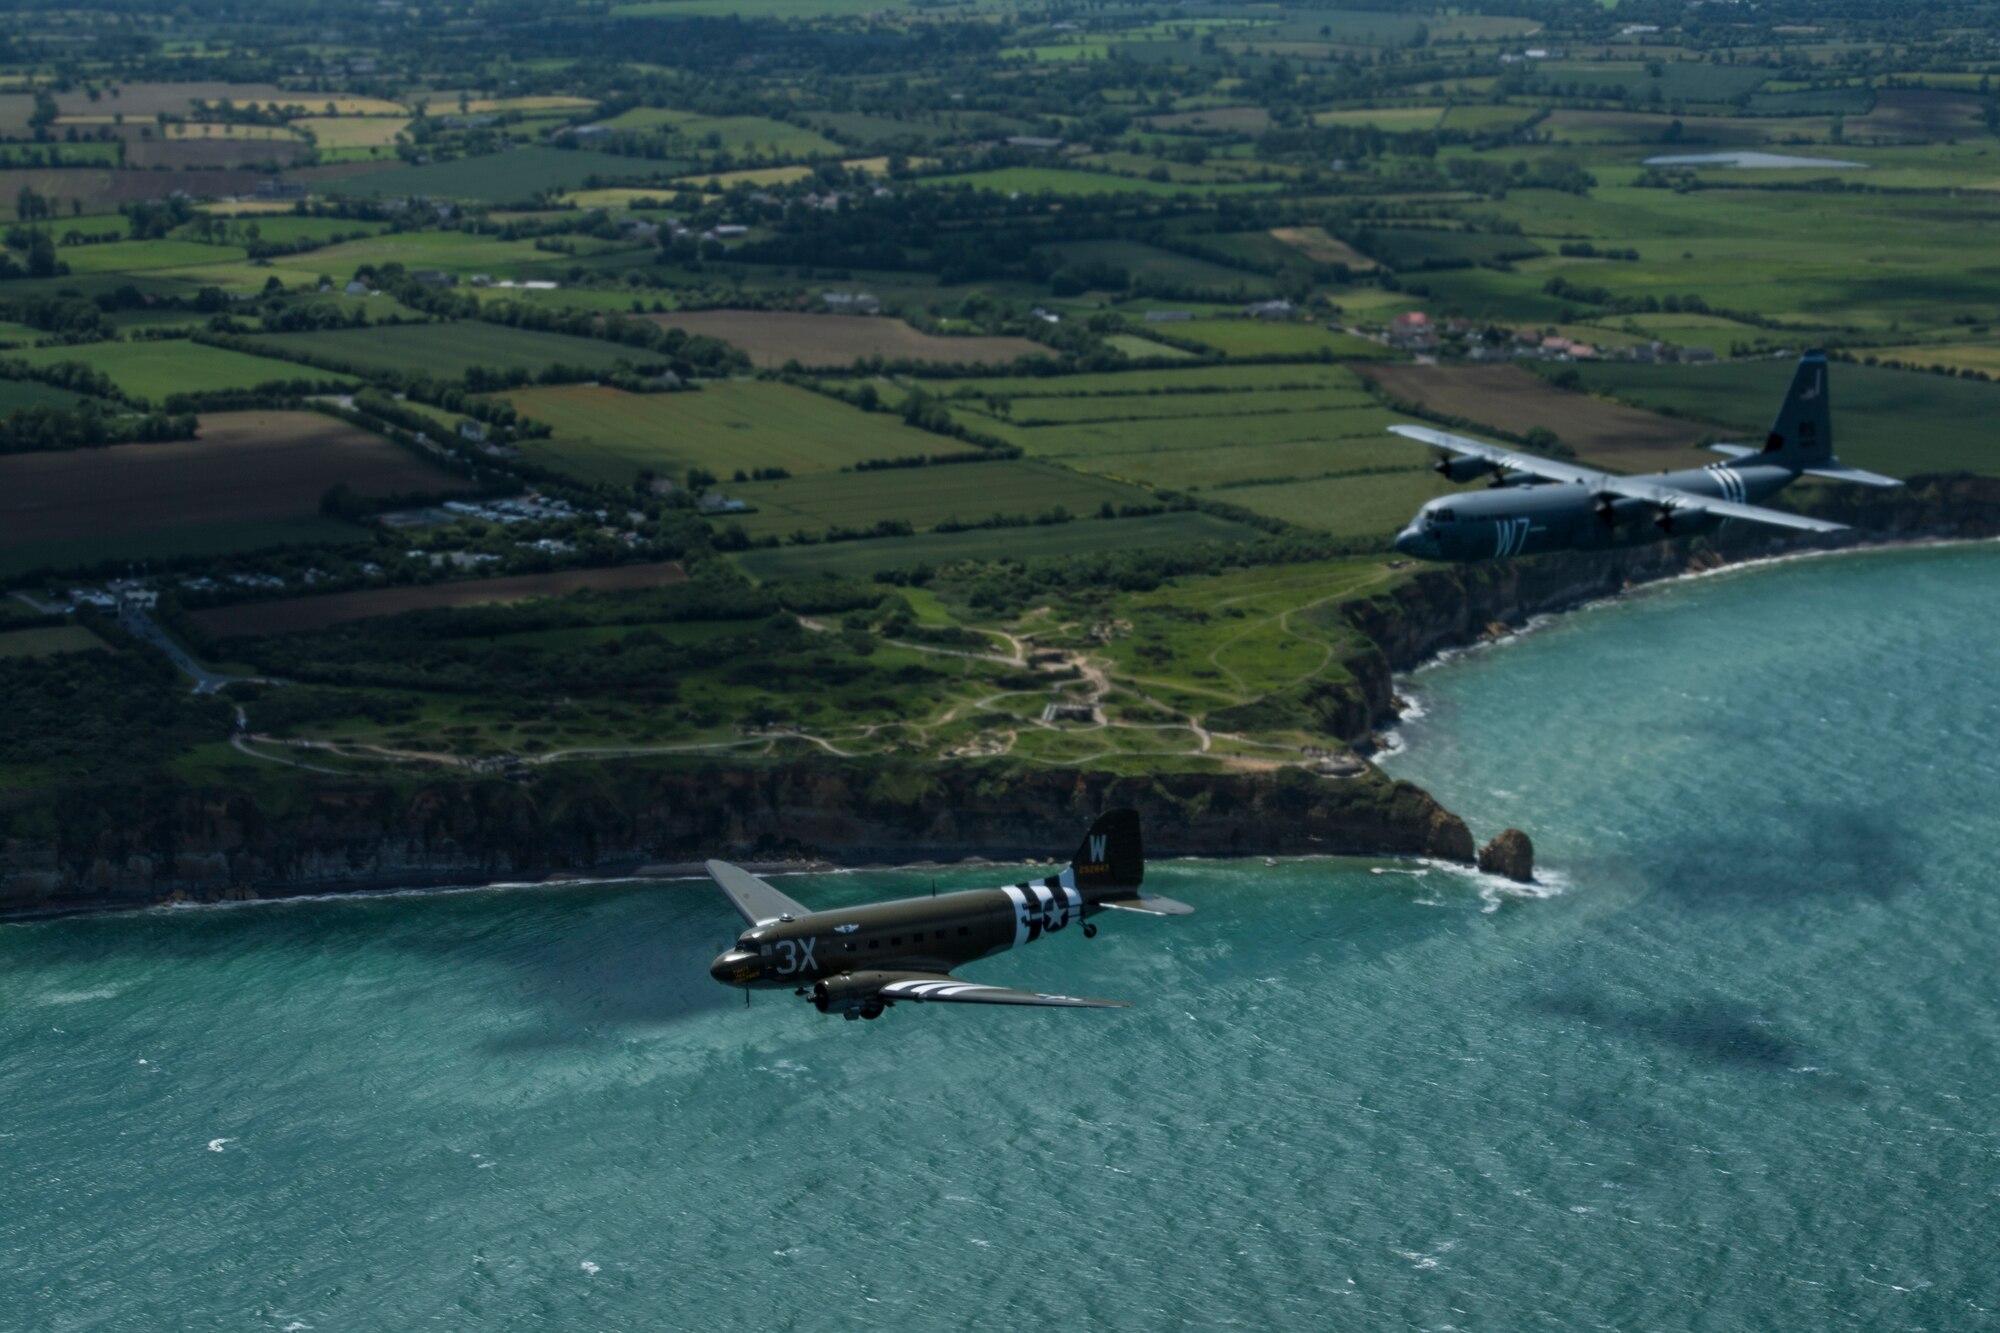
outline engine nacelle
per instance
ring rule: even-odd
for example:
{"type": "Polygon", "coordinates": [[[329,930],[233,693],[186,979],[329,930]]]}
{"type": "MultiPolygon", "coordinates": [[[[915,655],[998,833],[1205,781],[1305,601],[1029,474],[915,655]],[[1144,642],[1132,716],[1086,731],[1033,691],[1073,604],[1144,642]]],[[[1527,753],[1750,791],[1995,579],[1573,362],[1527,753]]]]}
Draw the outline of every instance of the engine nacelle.
{"type": "Polygon", "coordinates": [[[1658,509],[1653,502],[1636,498],[1622,498],[1606,494],[1597,497],[1594,510],[1598,520],[1607,527],[1617,527],[1637,520],[1658,509]]]}
{"type": "Polygon", "coordinates": [[[1674,507],[1663,505],[1654,520],[1655,525],[1670,536],[1685,536],[1709,531],[1720,525],[1721,520],[1713,512],[1698,506],[1690,505],[1674,507]]]}
{"type": "Polygon", "coordinates": [[[1497,470],[1499,465],[1487,459],[1471,456],[1440,457],[1433,463],[1433,469],[1448,480],[1455,483],[1469,481],[1497,470]]]}
{"type": "Polygon", "coordinates": [[[1528,487],[1549,484],[1551,479],[1524,472],[1495,476],[1488,484],[1490,489],[1528,487]]]}
{"type": "Polygon", "coordinates": [[[881,984],[878,980],[849,974],[819,980],[813,985],[812,1000],[815,1007],[821,1014],[838,1012],[850,1017],[856,1016],[873,1017],[881,1013],[885,1005],[879,994],[881,984]]]}

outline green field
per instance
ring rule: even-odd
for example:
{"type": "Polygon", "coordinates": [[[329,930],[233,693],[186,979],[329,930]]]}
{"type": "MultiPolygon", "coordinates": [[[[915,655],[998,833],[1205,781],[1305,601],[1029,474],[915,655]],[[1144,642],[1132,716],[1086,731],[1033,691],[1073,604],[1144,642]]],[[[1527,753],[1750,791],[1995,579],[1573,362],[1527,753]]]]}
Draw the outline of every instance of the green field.
{"type": "MultiPolygon", "coordinates": [[[[831,471],[871,458],[945,455],[970,451],[961,442],[912,428],[894,415],[866,412],[807,390],[773,382],[732,381],[710,384],[696,392],[638,395],[595,386],[564,386],[524,390],[507,395],[519,412],[554,429],[553,438],[522,443],[533,461],[591,480],[627,485],[642,468],[675,478],[698,466],[728,482],[735,472],[782,467],[796,476],[831,471]]],[[[864,474],[884,479],[892,473],[864,474]]]]}
{"type": "Polygon", "coordinates": [[[23,629],[0,632],[0,657],[42,657],[75,652],[108,651],[108,645],[89,630],[76,624],[40,628],[23,629]]]}
{"type": "Polygon", "coordinates": [[[77,361],[107,375],[122,393],[157,404],[173,394],[245,389],[273,381],[339,379],[343,377],[289,363],[179,339],[132,342],[108,342],[66,347],[15,350],[7,354],[37,366],[77,361]]]}
{"type": "Polygon", "coordinates": [[[1237,300],[1266,295],[1272,290],[1271,280],[1266,276],[1134,241],[1078,241],[1049,246],[1045,251],[1053,262],[1076,266],[1099,264],[1126,271],[1135,279],[1145,278],[1170,289],[1211,289],[1219,300],[1225,293],[1237,300]]]}
{"type": "Polygon", "coordinates": [[[1042,193],[1082,196],[1106,194],[1126,194],[1168,197],[1183,194],[1259,193],[1280,189],[1279,183],[1187,183],[1157,182],[1140,178],[1040,167],[1009,167],[926,179],[929,185],[962,184],[997,193],[1030,195],[1042,193]]]}
{"type": "MultiPolygon", "coordinates": [[[[882,521],[904,521],[923,531],[945,521],[977,522],[996,516],[1032,518],[1060,507],[1074,517],[1093,517],[1101,506],[1149,505],[1152,497],[1135,487],[1024,459],[996,461],[864,472],[809,474],[781,480],[724,486],[725,493],[754,505],[757,512],[731,518],[754,537],[842,527],[865,530],[882,521]]],[[[1032,545],[1033,537],[1023,532],[1022,545],[1032,545]]]]}
{"type": "Polygon", "coordinates": [[[709,116],[660,108],[640,107],[629,110],[602,123],[619,130],[638,132],[668,129],[684,137],[693,147],[784,157],[838,156],[845,150],[813,130],[761,116],[709,116]]]}
{"type": "Polygon", "coordinates": [[[1175,336],[1189,338],[1236,357],[1290,356],[1323,354],[1334,357],[1381,359],[1386,353],[1381,344],[1347,334],[1334,332],[1314,324],[1250,319],[1229,320],[1198,320],[1166,326],[1175,336]]]}
{"type": "Polygon", "coordinates": [[[92,401],[88,396],[35,381],[0,379],[0,418],[26,408],[41,407],[64,409],[72,408],[85,401],[92,401]]]}
{"type": "Polygon", "coordinates": [[[162,239],[67,247],[62,252],[73,273],[86,274],[147,271],[245,260],[248,252],[235,246],[213,245],[184,240],[162,239]]]}
{"type": "MultiPolygon", "coordinates": [[[[1846,463],[1898,477],[1965,470],[1990,474],[2000,473],[2000,437],[1993,424],[2000,415],[2000,386],[1925,373],[1837,363],[1829,371],[1836,452],[1846,463]]],[[[1670,410],[1689,417],[1717,423],[1754,442],[1767,429],[1794,371],[1790,360],[1776,359],[1694,366],[1580,365],[1584,388],[1644,407],[1670,410]]]]}
{"type": "Polygon", "coordinates": [[[417,195],[448,199],[469,199],[500,203],[525,201],[541,191],[582,189],[593,178],[611,182],[669,178],[686,164],[625,158],[600,153],[528,147],[495,154],[417,166],[398,165],[323,183],[326,193],[389,198],[417,195]]]}
{"type": "MultiPolygon", "coordinates": [[[[1101,373],[1004,378],[986,377],[940,381],[933,387],[937,393],[950,397],[988,395],[1025,403],[1029,400],[1086,396],[1112,396],[1246,394],[1278,389],[1338,389],[1352,392],[1361,389],[1356,375],[1343,365],[1307,363],[1254,365],[1207,365],[1182,369],[1149,369],[1101,373]]],[[[1207,411],[1199,398],[1193,398],[1189,411],[1207,411]]],[[[1186,322],[1162,326],[1169,331],[1190,327],[1186,322]]],[[[1030,409],[1023,405],[1015,410],[1026,414],[1030,409]]]]}
{"type": "Polygon", "coordinates": [[[284,546],[367,546],[375,540],[373,532],[335,519],[315,516],[209,524],[144,532],[106,534],[85,538],[0,547],[0,578],[11,578],[38,569],[200,556],[220,557],[284,546]]]}
{"type": "Polygon", "coordinates": [[[637,365],[657,360],[643,349],[607,341],[478,322],[411,324],[258,336],[255,345],[275,356],[300,355],[330,358],[355,366],[362,372],[412,373],[447,379],[460,378],[470,369],[538,371],[553,364],[607,371],[621,362],[637,365]]]}
{"type": "Polygon", "coordinates": [[[1257,529],[1191,510],[1145,517],[1111,520],[1085,520],[1028,529],[1000,529],[867,540],[753,551],[734,557],[744,570],[760,580],[813,578],[825,574],[865,577],[882,570],[937,566],[956,561],[1010,560],[1179,546],[1199,542],[1247,542],[1264,536],[1257,529]]]}
{"type": "Polygon", "coordinates": [[[1385,539],[1404,527],[1425,501],[1455,489],[1424,465],[1411,470],[1328,478],[1291,483],[1238,487],[1222,492],[1215,498],[1294,524],[1340,536],[1385,539]]]}

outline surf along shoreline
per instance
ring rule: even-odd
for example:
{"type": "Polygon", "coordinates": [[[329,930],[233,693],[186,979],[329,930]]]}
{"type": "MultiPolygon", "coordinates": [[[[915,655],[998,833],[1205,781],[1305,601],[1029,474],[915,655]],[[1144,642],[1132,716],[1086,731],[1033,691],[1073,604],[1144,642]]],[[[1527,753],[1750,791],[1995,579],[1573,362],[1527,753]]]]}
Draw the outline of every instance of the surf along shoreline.
{"type": "MultiPolygon", "coordinates": [[[[142,793],[128,819],[0,843],[0,920],[175,904],[666,877],[698,872],[700,857],[718,854],[775,872],[1039,864],[1094,812],[1120,804],[1140,808],[1156,858],[1327,855],[1426,858],[1469,865],[1475,849],[1467,824],[1418,787],[1371,768],[1358,778],[1331,780],[1303,772],[1108,774],[979,761],[955,766],[871,765],[863,782],[836,762],[810,760],[754,767],[711,761],[656,764],[522,787],[504,781],[435,783],[412,791],[337,783],[289,818],[271,819],[248,796],[189,792],[142,793]]],[[[1323,728],[1365,751],[1384,749],[1402,711],[1397,680],[1450,652],[1516,635],[1537,620],[1614,598],[1636,587],[1777,558],[2000,536],[2000,479],[1955,476],[1915,478],[1905,489],[1855,496],[1830,487],[1802,494],[1806,510],[1850,525],[1849,531],[1803,540],[1743,530],[1607,553],[1564,553],[1525,560],[1417,568],[1384,592],[1342,605],[1343,615],[1368,641],[1348,663],[1355,679],[1312,701],[1323,728]]]]}

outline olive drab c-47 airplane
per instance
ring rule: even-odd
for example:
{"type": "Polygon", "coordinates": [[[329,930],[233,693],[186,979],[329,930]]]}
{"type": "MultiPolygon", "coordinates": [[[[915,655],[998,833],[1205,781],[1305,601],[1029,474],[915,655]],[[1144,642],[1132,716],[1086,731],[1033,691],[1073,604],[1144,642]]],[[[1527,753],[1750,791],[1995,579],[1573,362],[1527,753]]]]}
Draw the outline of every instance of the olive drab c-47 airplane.
{"type": "Polygon", "coordinates": [[[1425,426],[1395,425],[1390,432],[1443,449],[1434,468],[1453,483],[1495,474],[1486,491],[1440,497],[1427,503],[1393,543],[1399,552],[1428,560],[1471,561],[1573,549],[1587,550],[1636,545],[1710,530],[1731,519],[1811,532],[1835,532],[1845,526],[1765,507],[1759,503],[1803,475],[1881,486],[1901,485],[1898,480],[1842,465],[1833,455],[1827,361],[1823,352],[1809,351],[1800,359],[1790,388],[1762,447],[1715,444],[1730,460],[1645,478],[1612,474],[1514,451],[1425,426]]]}
{"type": "Polygon", "coordinates": [[[964,981],[951,975],[952,968],[1023,945],[1078,922],[1086,938],[1097,933],[1089,918],[1107,908],[1156,915],[1186,915],[1194,909],[1173,900],[1140,892],[1144,861],[1138,816],[1133,810],[1115,810],[1094,822],[1070,865],[1056,876],[995,889],[966,891],[817,912],[800,905],[757,876],[722,861],[707,861],[706,869],[748,923],[732,948],[713,960],[711,975],[721,983],[748,988],[790,989],[811,999],[821,1013],[840,1012],[846,1019],[874,1019],[898,1001],[1098,1008],[1126,1007],[1120,1002],[1048,994],[964,981]]]}

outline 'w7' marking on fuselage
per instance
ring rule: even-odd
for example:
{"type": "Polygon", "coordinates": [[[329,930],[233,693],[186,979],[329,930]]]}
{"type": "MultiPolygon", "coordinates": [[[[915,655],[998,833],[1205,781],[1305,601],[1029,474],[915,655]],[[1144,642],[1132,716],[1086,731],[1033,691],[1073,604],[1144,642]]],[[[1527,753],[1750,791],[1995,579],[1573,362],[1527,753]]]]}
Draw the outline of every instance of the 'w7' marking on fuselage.
{"type": "Polygon", "coordinates": [[[1496,530],[1495,559],[1519,553],[1524,548],[1529,532],[1530,518],[1524,517],[1497,520],[1495,524],[1496,530]]]}

